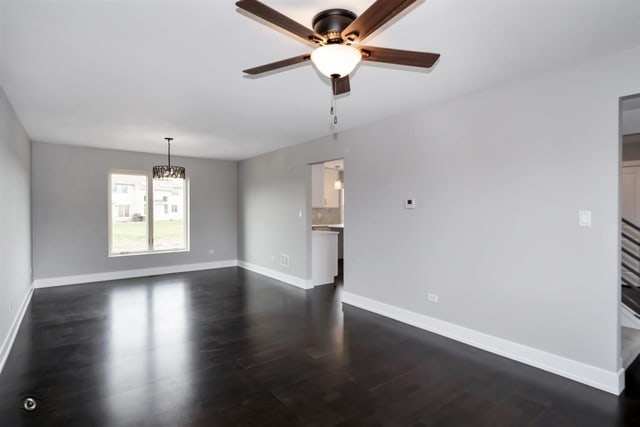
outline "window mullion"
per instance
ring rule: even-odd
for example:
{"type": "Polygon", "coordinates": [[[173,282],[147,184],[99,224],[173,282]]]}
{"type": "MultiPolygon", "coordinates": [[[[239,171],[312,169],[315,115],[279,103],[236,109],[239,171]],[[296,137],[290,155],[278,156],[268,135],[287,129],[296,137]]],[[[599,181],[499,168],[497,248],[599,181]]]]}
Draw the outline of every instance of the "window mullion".
{"type": "Polygon", "coordinates": [[[147,178],[149,184],[147,187],[147,199],[148,221],[148,251],[153,253],[154,249],[154,231],[153,227],[154,221],[154,198],[153,181],[152,177],[148,173],[147,178]]]}

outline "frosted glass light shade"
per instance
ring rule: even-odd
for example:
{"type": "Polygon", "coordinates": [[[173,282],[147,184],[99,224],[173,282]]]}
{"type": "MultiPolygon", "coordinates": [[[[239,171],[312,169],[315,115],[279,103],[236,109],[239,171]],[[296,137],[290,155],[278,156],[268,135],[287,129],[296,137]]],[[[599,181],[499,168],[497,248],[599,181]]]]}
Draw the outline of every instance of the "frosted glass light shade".
{"type": "Polygon", "coordinates": [[[344,77],[350,74],[362,58],[361,52],[357,49],[351,46],[339,44],[329,44],[318,48],[313,51],[311,55],[311,59],[319,71],[323,74],[329,77],[337,76],[344,77]]]}

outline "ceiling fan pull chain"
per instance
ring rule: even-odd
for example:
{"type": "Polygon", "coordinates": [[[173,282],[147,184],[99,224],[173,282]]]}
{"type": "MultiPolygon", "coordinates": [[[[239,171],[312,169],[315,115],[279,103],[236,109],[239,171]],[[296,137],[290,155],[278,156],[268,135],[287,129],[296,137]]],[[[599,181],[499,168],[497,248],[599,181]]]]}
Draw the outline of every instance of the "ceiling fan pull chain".
{"type": "Polygon", "coordinates": [[[335,97],[335,95],[332,95],[330,114],[330,115],[334,117],[333,122],[335,124],[339,123],[338,122],[337,117],[337,105],[335,97]]]}
{"type": "Polygon", "coordinates": [[[334,107],[335,101],[335,97],[332,93],[331,102],[330,115],[333,116],[334,114],[335,109],[334,107]]]}

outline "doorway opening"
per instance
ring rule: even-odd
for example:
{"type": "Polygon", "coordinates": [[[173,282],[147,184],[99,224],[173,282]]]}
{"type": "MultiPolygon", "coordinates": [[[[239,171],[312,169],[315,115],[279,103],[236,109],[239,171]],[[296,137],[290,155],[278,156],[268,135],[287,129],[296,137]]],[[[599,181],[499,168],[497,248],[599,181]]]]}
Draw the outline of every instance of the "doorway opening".
{"type": "Polygon", "coordinates": [[[311,171],[311,271],[313,286],[329,284],[340,286],[344,283],[344,241],[345,219],[345,198],[344,159],[336,159],[310,165],[311,171]]]}
{"type": "Polygon", "coordinates": [[[621,160],[620,197],[621,221],[620,258],[621,262],[620,271],[621,290],[620,319],[620,353],[624,370],[628,368],[640,354],[640,94],[622,98],[620,102],[620,118],[621,160]]]}

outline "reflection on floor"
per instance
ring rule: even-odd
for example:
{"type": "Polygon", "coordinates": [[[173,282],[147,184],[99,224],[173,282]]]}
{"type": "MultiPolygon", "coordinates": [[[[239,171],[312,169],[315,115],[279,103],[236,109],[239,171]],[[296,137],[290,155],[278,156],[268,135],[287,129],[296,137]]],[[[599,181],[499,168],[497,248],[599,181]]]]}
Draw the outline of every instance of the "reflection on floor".
{"type": "Polygon", "coordinates": [[[322,286],[306,292],[237,267],[215,270],[37,290],[0,379],[0,426],[96,426],[327,425],[467,425],[594,426],[635,425],[640,422],[637,399],[640,369],[632,365],[627,372],[628,392],[618,397],[391,320],[340,303],[341,286],[322,286]],[[31,413],[21,408],[24,397],[34,396],[39,406],[31,413]]]}

